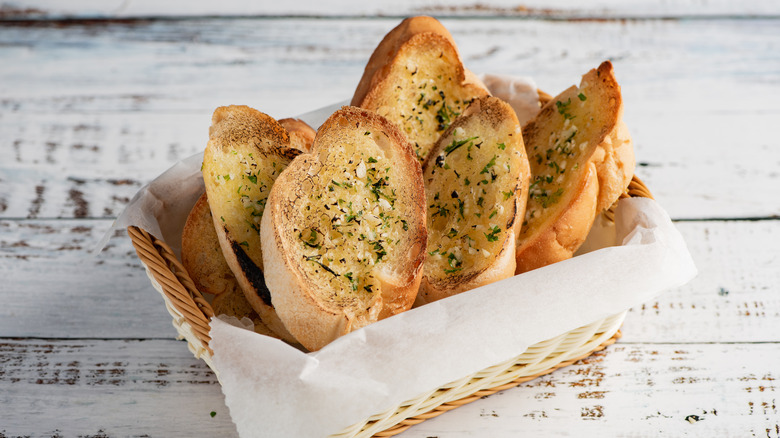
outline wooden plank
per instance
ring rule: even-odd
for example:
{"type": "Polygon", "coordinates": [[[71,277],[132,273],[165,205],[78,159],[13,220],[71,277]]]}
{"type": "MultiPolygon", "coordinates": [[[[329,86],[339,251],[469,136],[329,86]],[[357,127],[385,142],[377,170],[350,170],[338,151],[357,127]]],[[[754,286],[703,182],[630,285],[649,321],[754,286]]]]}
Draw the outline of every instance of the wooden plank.
{"type": "MultiPolygon", "coordinates": [[[[402,437],[514,437],[521,433],[531,436],[568,436],[573,429],[583,436],[657,436],[662,435],[778,437],[777,372],[780,350],[777,344],[675,344],[641,345],[621,342],[588,359],[544,377],[462,407],[409,429],[402,437]]],[[[215,377],[204,364],[193,359],[183,344],[174,341],[34,340],[0,340],[0,398],[3,408],[0,412],[0,432],[7,436],[81,436],[236,436],[215,377]]]]}
{"type": "MultiPolygon", "coordinates": [[[[35,218],[60,217],[115,217],[136,190],[174,162],[203,148],[211,113],[217,105],[246,103],[277,117],[286,117],[348,98],[374,45],[397,20],[228,20],[214,19],[52,27],[0,26],[0,57],[11,60],[0,73],[0,145],[10,159],[0,164],[0,217],[35,218]]],[[[780,203],[765,201],[777,198],[779,148],[772,147],[773,123],[780,109],[776,101],[762,96],[780,94],[780,83],[773,79],[780,68],[777,57],[766,56],[780,32],[775,20],[560,22],[501,20],[447,20],[471,69],[533,76],[540,87],[554,93],[575,82],[580,74],[607,58],[613,58],[626,100],[626,120],[634,136],[640,174],[674,218],[765,217],[780,215],[780,203]],[[641,52],[634,50],[632,41],[643,41],[641,52]],[[739,144],[740,154],[730,152],[739,144]]]]}
{"type": "Polygon", "coordinates": [[[665,292],[656,299],[630,311],[623,326],[624,340],[630,342],[780,342],[780,335],[773,327],[780,327],[780,269],[780,255],[775,245],[767,243],[780,241],[780,220],[751,222],[747,221],[719,222],[684,222],[676,224],[686,242],[699,271],[698,276],[685,286],[665,292]]]}
{"type": "Polygon", "coordinates": [[[245,15],[278,16],[300,15],[305,16],[401,16],[419,14],[454,16],[503,16],[561,18],[586,17],[659,17],[695,15],[699,16],[777,14],[779,10],[774,3],[756,0],[737,2],[729,2],[725,0],[703,2],[691,1],[665,2],[661,0],[651,0],[624,2],[617,0],[604,0],[585,3],[569,0],[544,1],[536,0],[526,1],[521,4],[510,0],[495,0],[476,2],[469,0],[451,0],[445,3],[433,0],[413,0],[379,1],[358,3],[345,0],[330,1],[325,3],[313,1],[248,3],[235,0],[227,0],[219,3],[178,1],[155,2],[149,0],[107,1],[81,0],[64,4],[55,0],[27,0],[21,3],[7,2],[0,17],[7,19],[84,18],[115,18],[161,16],[226,16],[245,15]]]}
{"type": "Polygon", "coordinates": [[[115,218],[141,187],[177,161],[202,150],[205,146],[210,119],[208,115],[176,114],[144,114],[131,112],[87,115],[60,114],[52,115],[12,115],[0,118],[0,132],[6,135],[2,141],[8,145],[7,159],[0,166],[0,216],[18,218],[115,218]]]}
{"type": "Polygon", "coordinates": [[[216,377],[206,365],[192,356],[183,342],[152,340],[137,341],[129,340],[95,340],[73,341],[0,339],[0,422],[0,436],[89,436],[93,437],[124,436],[237,436],[216,377]]]}
{"type": "MultiPolygon", "coordinates": [[[[109,225],[108,221],[87,221],[67,220],[45,221],[26,220],[22,221],[0,221],[0,278],[4,278],[1,289],[14,292],[5,294],[0,313],[0,334],[15,337],[28,336],[50,338],[172,338],[176,335],[161,297],[152,287],[126,235],[112,239],[108,248],[97,257],[92,257],[90,251],[109,225]]],[[[655,300],[631,311],[624,325],[625,341],[634,342],[780,342],[780,296],[777,292],[780,276],[777,250],[765,242],[779,240],[780,221],[728,221],[724,222],[684,222],[678,224],[700,271],[698,277],[687,285],[664,293],[655,300]]]]}
{"type": "Polygon", "coordinates": [[[452,438],[489,436],[499,438],[521,436],[570,436],[575,429],[578,436],[616,436],[639,437],[676,436],[749,436],[777,438],[780,434],[779,412],[777,405],[776,364],[780,357],[778,344],[641,345],[620,343],[586,360],[545,377],[475,402],[410,429],[403,438],[420,438],[434,436],[452,438]]]}
{"type": "Polygon", "coordinates": [[[100,238],[110,227],[110,221],[0,221],[0,268],[4,305],[0,310],[0,333],[6,337],[89,338],[161,338],[174,339],[177,335],[161,296],[152,286],[127,236],[112,239],[105,250],[95,257],[92,252],[100,238]]]}

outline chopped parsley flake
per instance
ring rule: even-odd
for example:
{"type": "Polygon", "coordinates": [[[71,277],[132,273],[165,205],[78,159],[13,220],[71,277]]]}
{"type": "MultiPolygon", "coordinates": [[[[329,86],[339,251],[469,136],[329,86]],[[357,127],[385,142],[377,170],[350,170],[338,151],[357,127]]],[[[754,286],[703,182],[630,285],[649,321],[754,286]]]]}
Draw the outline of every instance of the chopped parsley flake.
{"type": "Polygon", "coordinates": [[[492,159],[487,163],[480,173],[480,174],[484,174],[489,172],[489,169],[495,166],[497,157],[495,154],[492,159]]]}
{"type": "Polygon", "coordinates": [[[476,137],[472,137],[462,140],[458,141],[453,139],[452,143],[446,147],[445,147],[444,151],[446,155],[448,155],[452,152],[456,150],[466,144],[478,138],[478,137],[474,136],[476,137]]]}
{"type": "Polygon", "coordinates": [[[570,120],[575,118],[575,116],[573,116],[567,112],[568,108],[571,103],[571,98],[569,98],[565,103],[560,101],[556,101],[556,106],[558,110],[559,114],[561,114],[565,119],[569,119],[570,120]]]}
{"type": "Polygon", "coordinates": [[[491,233],[484,233],[485,236],[489,243],[490,242],[494,242],[498,240],[498,233],[500,233],[500,229],[499,226],[495,225],[491,228],[491,233]]]}

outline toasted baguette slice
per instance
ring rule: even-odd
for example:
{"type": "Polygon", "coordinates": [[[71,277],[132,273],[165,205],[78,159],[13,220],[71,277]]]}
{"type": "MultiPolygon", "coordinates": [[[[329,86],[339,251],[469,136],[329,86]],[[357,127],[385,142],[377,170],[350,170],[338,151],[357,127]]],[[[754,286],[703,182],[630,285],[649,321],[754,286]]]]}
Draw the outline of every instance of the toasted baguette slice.
{"type": "Polygon", "coordinates": [[[319,128],[311,153],[301,155],[280,175],[271,191],[262,223],[262,240],[266,279],[277,312],[287,328],[303,346],[310,350],[317,350],[336,338],[373,322],[409,309],[413,304],[419,285],[426,244],[424,190],[420,168],[408,142],[392,123],[372,112],[352,107],[345,107],[335,113],[319,128]]]}
{"type": "MultiPolygon", "coordinates": [[[[205,293],[216,295],[240,289],[235,277],[224,259],[214,225],[206,194],[204,193],[193,207],[186,221],[182,237],[182,262],[198,290],[205,293]]],[[[289,132],[291,147],[306,152],[310,150],[316,131],[303,121],[293,118],[286,118],[278,121],[289,132]]]]}
{"type": "Polygon", "coordinates": [[[515,271],[515,246],[525,209],[530,172],[522,137],[521,127],[511,106],[497,98],[485,97],[474,101],[455,121],[435,145],[423,169],[427,200],[428,252],[416,305],[444,298],[496,281],[513,276],[515,271]]]}
{"type": "Polygon", "coordinates": [[[294,118],[285,118],[278,121],[288,132],[290,136],[290,146],[304,152],[309,152],[315,137],[316,131],[310,126],[302,120],[294,118]]]}
{"type": "Polygon", "coordinates": [[[264,283],[262,249],[260,241],[260,222],[270,190],[279,175],[300,151],[290,147],[290,139],[286,130],[269,116],[246,106],[219,107],[213,115],[209,141],[205,151],[202,171],[208,200],[213,217],[213,221],[224,257],[249,302],[267,326],[287,341],[294,342],[294,338],[288,333],[273,308],[271,297],[264,283]]]}
{"type": "Polygon", "coordinates": [[[219,295],[241,290],[231,270],[225,261],[214,225],[211,212],[206,195],[204,193],[194,205],[187,218],[182,235],[182,263],[199,291],[214,295],[219,295]]]}
{"type": "Polygon", "coordinates": [[[209,294],[215,295],[211,304],[216,315],[224,314],[240,318],[247,317],[253,321],[255,332],[276,338],[281,338],[264,324],[245,296],[233,273],[227,264],[222,252],[212,218],[206,195],[204,194],[198,200],[188,216],[182,236],[182,263],[199,291],[209,294]]]}
{"type": "Polygon", "coordinates": [[[608,61],[584,75],[579,87],[573,86],[554,98],[544,106],[539,114],[522,129],[533,178],[524,223],[517,249],[517,273],[523,272],[570,258],[584,241],[597,214],[612,205],[626,189],[634,172],[634,158],[631,138],[622,120],[623,104],[619,86],[615,78],[612,64],[608,61]]]}
{"type": "Polygon", "coordinates": [[[399,126],[413,145],[419,160],[423,162],[436,141],[452,122],[468,105],[473,99],[489,95],[488,89],[471,74],[465,70],[451,35],[439,22],[430,17],[413,17],[405,20],[385,36],[370,58],[362,78],[353,97],[352,104],[377,112],[399,126]]]}

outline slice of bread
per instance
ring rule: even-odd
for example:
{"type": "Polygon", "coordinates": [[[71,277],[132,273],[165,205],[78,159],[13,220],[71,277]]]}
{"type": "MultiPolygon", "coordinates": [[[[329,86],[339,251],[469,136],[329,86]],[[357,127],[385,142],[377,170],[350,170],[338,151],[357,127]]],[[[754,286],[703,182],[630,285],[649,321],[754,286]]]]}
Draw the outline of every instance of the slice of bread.
{"type": "Polygon", "coordinates": [[[438,21],[430,17],[419,16],[406,19],[387,34],[377,47],[369,60],[352,100],[352,104],[378,113],[399,126],[412,144],[420,162],[424,161],[433,145],[452,122],[468,105],[473,99],[489,95],[487,88],[472,74],[465,69],[451,35],[438,21]]]}
{"type": "Polygon", "coordinates": [[[209,141],[205,150],[202,170],[209,204],[220,245],[224,257],[249,302],[267,326],[287,341],[294,342],[294,338],[289,334],[276,314],[264,280],[262,248],[260,240],[260,223],[271,188],[279,175],[300,151],[291,147],[289,134],[282,126],[269,116],[246,106],[217,107],[213,115],[209,141]]]}
{"type": "Polygon", "coordinates": [[[304,152],[309,152],[315,137],[316,131],[310,126],[302,120],[294,118],[285,118],[278,121],[288,132],[290,136],[290,146],[304,152]]]}
{"type": "Polygon", "coordinates": [[[194,205],[187,218],[182,235],[182,263],[196,287],[201,292],[214,295],[219,295],[241,290],[232,271],[225,261],[214,225],[211,212],[206,195],[203,194],[194,205]]]}
{"type": "Polygon", "coordinates": [[[416,304],[422,304],[440,299],[512,276],[515,272],[515,245],[525,211],[530,174],[520,125],[512,107],[498,98],[485,97],[476,100],[455,121],[435,145],[423,168],[427,199],[428,255],[416,304]]]}
{"type": "Polygon", "coordinates": [[[412,306],[419,286],[426,246],[425,198],[420,167],[408,142],[393,124],[375,113],[353,107],[345,107],[334,113],[319,129],[311,153],[299,155],[280,176],[271,191],[262,221],[262,240],[266,279],[278,315],[297,340],[309,350],[317,350],[337,337],[376,321],[408,309],[412,306]]]}
{"type": "Polygon", "coordinates": [[[584,241],[597,214],[612,205],[626,189],[634,172],[634,158],[631,138],[622,120],[623,104],[619,86],[615,78],[612,64],[608,60],[583,76],[580,86],[572,86],[548,102],[537,116],[523,128],[523,135],[533,177],[530,188],[524,223],[517,247],[517,274],[569,258],[584,241]]]}
{"type": "Polygon", "coordinates": [[[211,302],[215,315],[225,314],[239,318],[247,317],[253,321],[255,332],[276,338],[281,338],[264,324],[245,296],[234,275],[223,256],[207,199],[204,193],[196,203],[188,216],[182,236],[182,262],[197,289],[203,293],[215,295],[211,302]]]}

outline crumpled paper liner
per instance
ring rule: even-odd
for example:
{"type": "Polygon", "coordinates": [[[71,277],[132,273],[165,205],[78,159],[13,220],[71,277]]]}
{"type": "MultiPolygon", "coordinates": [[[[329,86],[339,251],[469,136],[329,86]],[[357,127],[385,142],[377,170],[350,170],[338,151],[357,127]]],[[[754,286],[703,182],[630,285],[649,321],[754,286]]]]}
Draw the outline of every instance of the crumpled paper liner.
{"type": "MultiPolygon", "coordinates": [[[[638,198],[621,200],[615,212],[615,224],[599,220],[576,257],[402,313],[343,336],[317,352],[305,353],[287,344],[215,318],[211,329],[214,368],[218,370],[227,405],[241,437],[323,437],[449,382],[519,355],[529,346],[646,302],[665,290],[682,285],[697,275],[684,241],[664,210],[652,199],[638,198]]],[[[163,240],[178,253],[181,245],[181,232],[189,210],[203,191],[200,154],[181,161],[138,192],[109,232],[135,224],[163,240]]],[[[529,120],[538,110],[536,88],[531,82],[503,77],[482,78],[498,96],[512,101],[520,119],[529,120]]],[[[317,128],[341,103],[298,117],[317,128]]]]}

